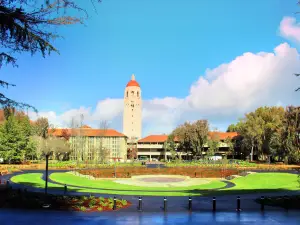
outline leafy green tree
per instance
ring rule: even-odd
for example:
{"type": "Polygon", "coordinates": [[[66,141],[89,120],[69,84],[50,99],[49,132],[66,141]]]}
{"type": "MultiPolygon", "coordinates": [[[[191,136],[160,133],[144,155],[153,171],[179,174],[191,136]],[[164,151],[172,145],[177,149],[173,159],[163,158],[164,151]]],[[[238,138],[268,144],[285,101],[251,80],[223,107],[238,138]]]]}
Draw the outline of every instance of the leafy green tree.
{"type": "Polygon", "coordinates": [[[250,114],[246,114],[246,118],[241,121],[240,120],[240,124],[238,132],[243,136],[242,143],[242,147],[244,151],[245,154],[247,154],[249,149],[250,149],[250,160],[253,161],[253,156],[256,148],[257,152],[258,152],[262,145],[262,141],[261,139],[263,131],[262,130],[259,124],[261,123],[260,118],[255,117],[254,113],[248,113],[250,114]]]}
{"type": "Polygon", "coordinates": [[[219,140],[213,138],[208,140],[208,144],[207,157],[209,157],[214,156],[217,151],[218,153],[219,145],[219,140]]]}
{"type": "Polygon", "coordinates": [[[272,137],[271,142],[272,152],[273,156],[278,156],[280,160],[284,160],[287,162],[300,162],[299,156],[300,150],[300,107],[290,106],[286,108],[283,121],[283,125],[276,131],[272,137]]]}
{"type": "MultiPolygon", "coordinates": [[[[180,152],[184,152],[188,153],[192,148],[191,134],[189,129],[190,127],[190,123],[187,123],[187,122],[177,127],[173,132],[174,135],[178,138],[179,144],[178,148],[177,148],[180,152]]],[[[181,159],[181,154],[179,154],[179,159],[181,159]]]]}
{"type": "Polygon", "coordinates": [[[202,152],[204,152],[204,146],[207,142],[208,138],[209,126],[209,124],[207,120],[198,120],[192,124],[191,125],[189,131],[190,138],[193,145],[194,155],[202,155],[202,152]]]}
{"type": "Polygon", "coordinates": [[[26,147],[25,148],[25,158],[27,159],[31,159],[31,160],[35,159],[39,159],[37,153],[37,144],[34,138],[32,137],[34,136],[31,136],[28,142],[26,147]]]}
{"type": "Polygon", "coordinates": [[[226,155],[232,155],[233,160],[234,158],[235,151],[234,146],[235,148],[234,144],[234,140],[233,140],[228,137],[223,141],[227,144],[228,148],[228,150],[226,155]]]}
{"type": "Polygon", "coordinates": [[[25,149],[27,145],[26,139],[23,134],[22,130],[18,123],[15,116],[9,116],[7,120],[4,123],[4,124],[0,126],[0,157],[4,158],[4,160],[10,162],[8,163],[15,162],[21,162],[25,157],[25,149]]]}
{"type": "Polygon", "coordinates": [[[237,132],[238,128],[236,124],[230,124],[227,129],[227,132],[237,132]]]}
{"type": "Polygon", "coordinates": [[[166,142],[164,143],[165,159],[166,161],[167,159],[167,152],[170,152],[171,156],[172,161],[173,160],[175,159],[177,154],[176,149],[175,136],[173,133],[169,135],[166,142]]]}

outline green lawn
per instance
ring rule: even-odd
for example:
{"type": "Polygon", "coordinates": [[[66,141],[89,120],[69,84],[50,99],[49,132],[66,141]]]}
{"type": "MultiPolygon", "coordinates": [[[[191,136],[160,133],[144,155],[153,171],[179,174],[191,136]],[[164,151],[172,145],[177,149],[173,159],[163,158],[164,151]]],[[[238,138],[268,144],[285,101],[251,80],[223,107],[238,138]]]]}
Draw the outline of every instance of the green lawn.
{"type": "Polygon", "coordinates": [[[124,190],[136,190],[159,191],[180,191],[191,190],[200,189],[198,190],[220,188],[227,186],[224,182],[216,180],[206,184],[197,185],[185,187],[144,187],[122,184],[117,183],[110,180],[91,180],[87,178],[83,177],[81,177],[68,173],[52,173],[50,177],[50,179],[56,182],[64,184],[78,186],[82,186],[90,188],[101,188],[105,189],[124,190]]]}
{"type": "MultiPolygon", "coordinates": [[[[296,190],[300,190],[297,175],[285,173],[263,173],[251,174],[245,177],[236,178],[230,181],[236,184],[234,188],[215,190],[203,190],[206,189],[212,189],[226,186],[222,181],[213,181],[207,184],[195,186],[185,187],[140,187],[115,183],[115,182],[108,180],[92,180],[67,173],[53,173],[50,178],[57,182],[69,185],[84,186],[89,188],[84,188],[68,187],[68,190],[77,192],[96,193],[127,195],[141,195],[164,196],[184,196],[207,195],[239,194],[258,192],[260,193],[287,190],[291,191],[296,190]],[[101,188],[99,189],[89,189],[91,188],[101,188]]],[[[16,183],[33,186],[39,188],[44,188],[45,183],[41,178],[43,174],[37,173],[31,173],[27,174],[23,174],[12,177],[11,180],[16,183]]],[[[63,185],[59,185],[49,182],[49,188],[58,188],[63,190],[63,185]]]]}
{"type": "MultiPolygon", "coordinates": [[[[45,186],[45,181],[42,180],[42,173],[29,173],[25,174],[22,174],[14,176],[10,179],[12,182],[22,184],[29,186],[32,186],[38,188],[44,188],[45,186]]],[[[51,188],[61,188],[64,186],[56,184],[52,183],[48,183],[48,187],[51,188]]]]}
{"type": "Polygon", "coordinates": [[[239,189],[237,190],[243,189],[247,190],[254,189],[269,189],[267,190],[275,189],[298,190],[300,190],[299,185],[298,179],[297,175],[293,174],[285,173],[257,173],[253,174],[250,174],[244,177],[235,178],[235,179],[231,181],[236,184],[236,186],[230,189],[239,189]]]}

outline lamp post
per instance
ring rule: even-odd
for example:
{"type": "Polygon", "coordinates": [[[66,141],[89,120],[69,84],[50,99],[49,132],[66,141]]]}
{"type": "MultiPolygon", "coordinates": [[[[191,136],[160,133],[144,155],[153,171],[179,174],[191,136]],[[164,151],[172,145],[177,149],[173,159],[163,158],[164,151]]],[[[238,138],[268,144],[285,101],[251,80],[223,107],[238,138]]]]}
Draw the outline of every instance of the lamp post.
{"type": "Polygon", "coordinates": [[[45,195],[47,195],[48,185],[48,166],[49,154],[46,154],[46,166],[45,181],[45,195]]]}

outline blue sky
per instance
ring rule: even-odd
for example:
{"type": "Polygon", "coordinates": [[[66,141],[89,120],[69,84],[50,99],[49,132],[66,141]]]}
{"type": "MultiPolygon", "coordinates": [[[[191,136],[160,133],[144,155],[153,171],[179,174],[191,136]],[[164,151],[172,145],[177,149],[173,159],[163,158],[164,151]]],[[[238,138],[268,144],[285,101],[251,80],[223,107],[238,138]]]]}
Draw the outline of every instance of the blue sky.
{"type": "MultiPolygon", "coordinates": [[[[55,111],[57,117],[69,110],[91,107],[91,113],[96,107],[97,103],[108,98],[120,100],[123,96],[125,86],[133,72],[142,88],[143,99],[148,100],[169,98],[184,99],[189,95],[191,86],[210,69],[216,68],[224,63],[228,63],[247,52],[255,53],[262,52],[273,52],[275,47],[284,42],[295,48],[299,49],[298,43],[283,38],[279,33],[279,26],[284,17],[295,17],[294,12],[300,9],[296,4],[296,0],[254,0],[250,1],[232,0],[227,1],[219,0],[188,0],[184,1],[174,0],[105,0],[100,4],[96,5],[97,13],[95,13],[91,4],[85,4],[90,16],[86,22],[86,26],[76,25],[57,29],[64,38],[54,42],[55,46],[60,50],[60,55],[54,53],[45,59],[37,55],[33,57],[25,54],[18,57],[19,68],[5,67],[0,71],[2,78],[18,86],[4,91],[11,98],[34,105],[41,112],[55,111]]],[[[237,114],[232,114],[222,120],[217,120],[214,124],[225,127],[227,123],[235,120],[237,114]]],[[[180,118],[170,126],[174,126],[186,116],[180,118]]],[[[121,130],[120,125],[113,123],[114,128],[121,130]]],[[[157,128],[155,132],[161,131],[157,128]]]]}

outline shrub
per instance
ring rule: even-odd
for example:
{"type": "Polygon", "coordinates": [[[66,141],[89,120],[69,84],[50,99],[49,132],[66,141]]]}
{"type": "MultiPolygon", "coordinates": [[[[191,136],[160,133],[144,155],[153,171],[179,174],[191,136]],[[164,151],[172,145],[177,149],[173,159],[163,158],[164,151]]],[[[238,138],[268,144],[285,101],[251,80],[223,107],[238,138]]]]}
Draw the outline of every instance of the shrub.
{"type": "Polygon", "coordinates": [[[87,210],[85,206],[81,206],[80,209],[80,210],[84,212],[85,211],[87,210]]]}

